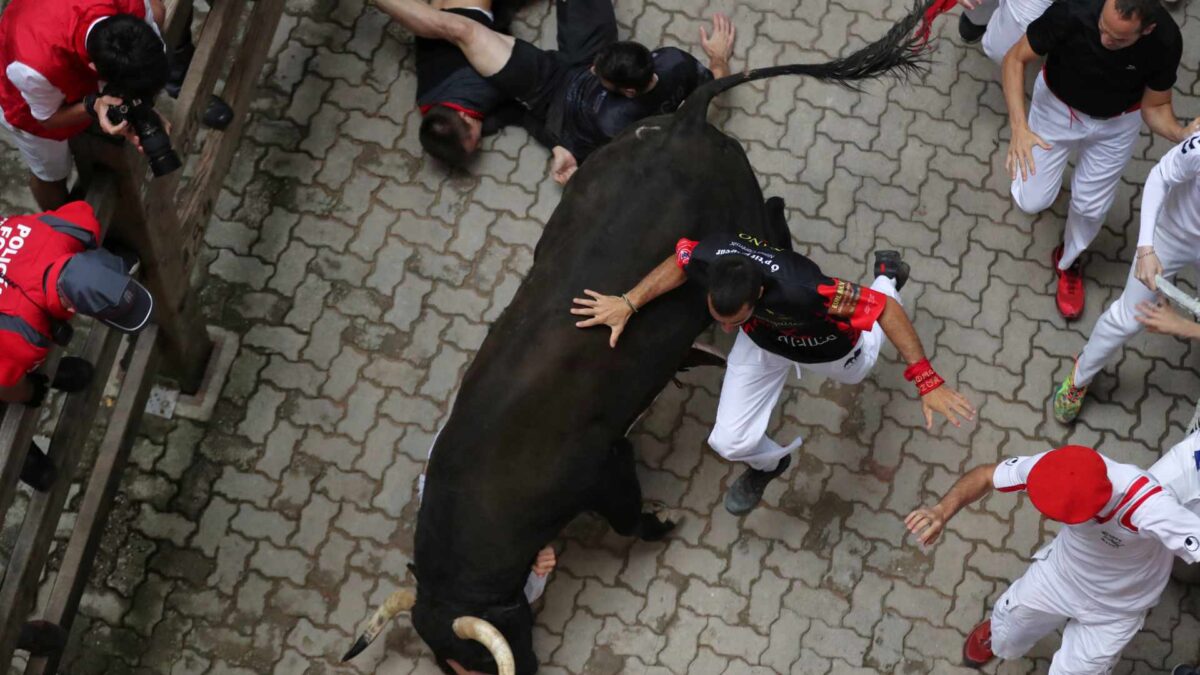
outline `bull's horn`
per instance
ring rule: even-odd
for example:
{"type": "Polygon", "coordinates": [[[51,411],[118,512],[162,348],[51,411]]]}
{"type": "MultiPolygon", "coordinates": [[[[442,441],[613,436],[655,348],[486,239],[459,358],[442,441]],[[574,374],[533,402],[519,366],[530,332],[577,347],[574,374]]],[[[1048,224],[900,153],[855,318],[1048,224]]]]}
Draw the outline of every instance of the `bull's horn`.
{"type": "Polygon", "coordinates": [[[488,622],[478,618],[469,616],[456,618],[452,625],[455,634],[460,638],[474,640],[484,645],[492,655],[497,664],[499,675],[515,675],[515,664],[511,649],[500,631],[488,622]]]}
{"type": "Polygon", "coordinates": [[[390,620],[400,613],[408,611],[415,605],[416,597],[414,591],[407,589],[400,589],[389,596],[385,602],[379,607],[371,618],[367,627],[347,653],[343,657],[341,661],[345,662],[353,658],[363,651],[384,629],[390,620]]]}

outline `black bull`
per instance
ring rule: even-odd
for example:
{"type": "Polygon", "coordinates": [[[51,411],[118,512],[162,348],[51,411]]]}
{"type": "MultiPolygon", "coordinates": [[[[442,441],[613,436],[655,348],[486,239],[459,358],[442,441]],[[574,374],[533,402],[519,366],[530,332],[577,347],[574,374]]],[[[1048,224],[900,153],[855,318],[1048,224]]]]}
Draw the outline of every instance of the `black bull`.
{"type": "MultiPolygon", "coordinates": [[[[608,329],[579,330],[568,310],[584,287],[615,294],[630,288],[673,251],[678,238],[700,239],[712,233],[738,231],[767,239],[767,213],[759,184],[740,144],[705,121],[711,98],[736,84],[779,74],[803,74],[841,83],[917,69],[925,53],[912,35],[925,6],[918,6],[884,38],[851,55],[826,64],[779,66],[724,78],[699,88],[675,114],[642,120],[598,152],[573,177],[536,248],[533,266],[507,309],[498,317],[465,375],[451,414],[434,444],[417,522],[414,563],[417,590],[412,622],[444,669],[449,658],[470,669],[496,673],[496,661],[480,643],[457,637],[451,625],[458,616],[477,616],[500,630],[512,649],[517,674],[537,671],[531,636],[533,618],[522,591],[536,553],[582,511],[599,512],[618,533],[656,540],[673,525],[643,511],[633,454],[623,435],[677,371],[696,337],[711,323],[701,289],[689,283],[645,306],[632,318],[616,349],[608,348],[608,329]]],[[[377,621],[346,658],[363,649],[384,622],[377,621]]]]}

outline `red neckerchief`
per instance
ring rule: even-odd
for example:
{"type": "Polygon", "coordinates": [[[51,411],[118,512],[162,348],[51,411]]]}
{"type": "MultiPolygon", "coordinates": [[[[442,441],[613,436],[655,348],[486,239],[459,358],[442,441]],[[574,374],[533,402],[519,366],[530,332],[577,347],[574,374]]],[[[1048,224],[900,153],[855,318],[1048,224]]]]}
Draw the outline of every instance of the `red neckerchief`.
{"type": "Polygon", "coordinates": [[[481,112],[469,109],[457,104],[446,102],[441,103],[427,104],[419,106],[420,113],[425,116],[432,109],[437,106],[445,107],[463,113],[472,118],[481,120],[485,117],[481,112]]]}

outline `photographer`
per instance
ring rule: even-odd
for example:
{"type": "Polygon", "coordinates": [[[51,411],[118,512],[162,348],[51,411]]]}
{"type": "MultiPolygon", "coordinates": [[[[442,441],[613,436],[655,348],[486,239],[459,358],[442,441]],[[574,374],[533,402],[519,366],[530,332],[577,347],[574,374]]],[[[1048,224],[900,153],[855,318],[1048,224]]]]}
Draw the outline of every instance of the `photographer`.
{"type": "MultiPolygon", "coordinates": [[[[123,259],[97,246],[101,229],[90,206],[84,202],[72,202],[55,211],[0,219],[0,402],[39,406],[50,387],[67,392],[81,391],[92,380],[92,366],[81,358],[63,357],[53,381],[34,371],[42,364],[52,345],[66,346],[72,333],[68,320],[76,313],[86,314],[126,334],[140,331],[149,321],[154,303],[147,290],[131,277],[123,259]]],[[[53,483],[56,473],[53,463],[35,444],[30,449],[20,478],[34,489],[45,490],[53,483]]]]}
{"type": "MultiPolygon", "coordinates": [[[[157,175],[178,164],[157,114],[149,109],[155,95],[174,79],[181,80],[186,69],[173,71],[159,31],[165,12],[162,0],[13,0],[0,17],[0,124],[9,130],[31,174],[30,188],[40,208],[49,210],[63,205],[68,199],[67,181],[72,163],[67,140],[96,122],[106,134],[125,137],[145,150],[157,175]],[[147,130],[156,137],[148,140],[147,130]]],[[[227,105],[214,97],[204,119],[211,126],[227,125],[231,115],[227,105]]]]}

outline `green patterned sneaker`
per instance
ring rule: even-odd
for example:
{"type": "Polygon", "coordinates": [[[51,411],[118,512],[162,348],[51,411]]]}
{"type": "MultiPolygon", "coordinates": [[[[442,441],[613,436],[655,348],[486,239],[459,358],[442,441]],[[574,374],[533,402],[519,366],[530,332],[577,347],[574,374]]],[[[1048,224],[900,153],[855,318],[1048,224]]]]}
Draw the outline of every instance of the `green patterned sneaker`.
{"type": "Polygon", "coordinates": [[[1073,422],[1080,412],[1083,404],[1083,400],[1087,390],[1087,386],[1075,387],[1074,383],[1075,365],[1056,392],[1053,403],[1055,420],[1066,425],[1073,422]]]}

